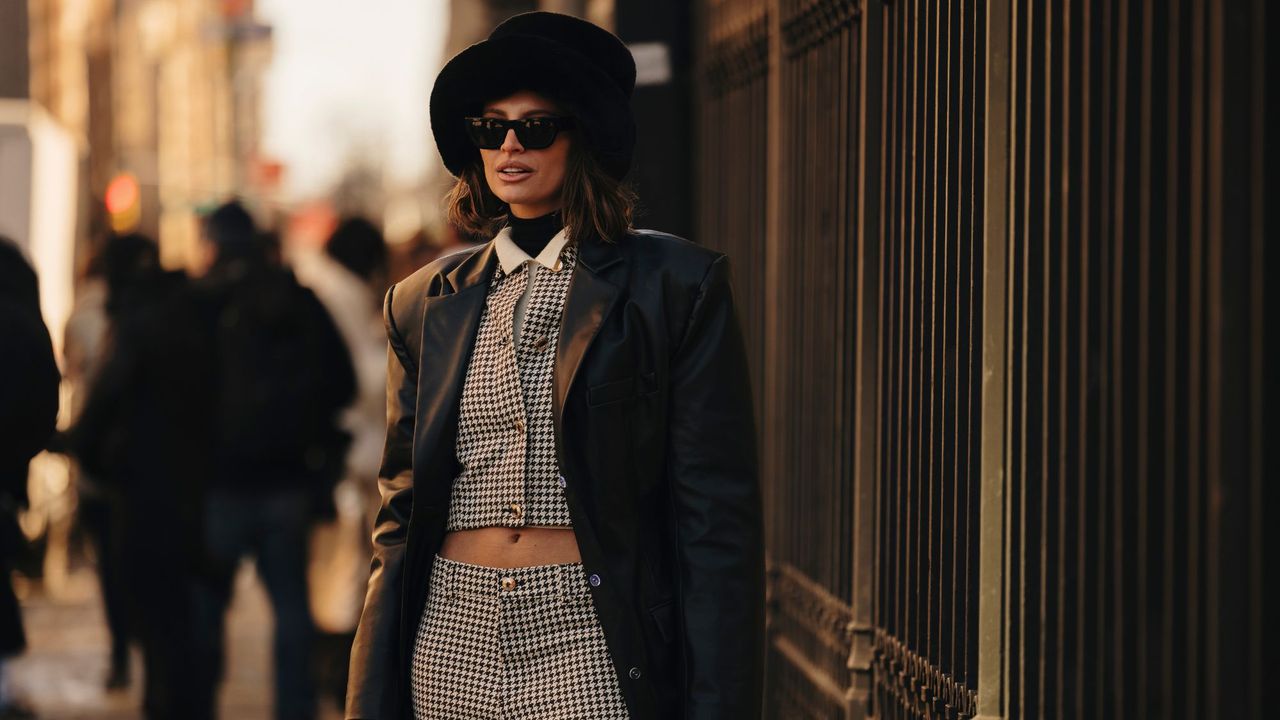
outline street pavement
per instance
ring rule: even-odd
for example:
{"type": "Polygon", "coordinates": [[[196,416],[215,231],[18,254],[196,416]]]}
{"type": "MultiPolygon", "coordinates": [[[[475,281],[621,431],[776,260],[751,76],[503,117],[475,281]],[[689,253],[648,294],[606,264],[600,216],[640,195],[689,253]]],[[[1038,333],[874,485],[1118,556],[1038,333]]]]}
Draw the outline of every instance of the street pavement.
{"type": "MultiPolygon", "coordinates": [[[[140,720],[142,667],[140,654],[134,649],[131,668],[133,682],[128,690],[108,693],[102,685],[108,668],[109,643],[95,576],[88,568],[72,572],[53,597],[37,584],[19,582],[29,650],[12,663],[12,682],[18,696],[26,699],[41,720],[140,720]]],[[[271,672],[270,653],[272,622],[269,601],[250,564],[245,564],[237,578],[235,595],[227,621],[227,673],[219,697],[220,717],[224,720],[269,720],[271,716],[271,672]]],[[[335,720],[341,717],[336,707],[322,706],[321,720],[335,720]]]]}

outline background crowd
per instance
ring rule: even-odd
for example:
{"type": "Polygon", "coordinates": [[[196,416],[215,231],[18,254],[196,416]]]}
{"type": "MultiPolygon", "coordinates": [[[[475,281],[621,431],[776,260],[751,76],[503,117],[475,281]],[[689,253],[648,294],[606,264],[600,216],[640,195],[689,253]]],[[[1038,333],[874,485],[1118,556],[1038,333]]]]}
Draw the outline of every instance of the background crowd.
{"type": "MultiPolygon", "coordinates": [[[[3,432],[22,441],[6,444],[0,511],[0,563],[18,556],[24,543],[14,515],[26,503],[27,460],[45,448],[75,459],[79,525],[95,557],[111,647],[105,687],[115,691],[141,681],[145,714],[151,718],[208,718],[215,714],[219,684],[224,674],[224,623],[241,563],[250,558],[274,610],[273,675],[277,718],[314,718],[320,701],[342,706],[350,644],[363,600],[368,538],[377,501],[376,470],[381,454],[386,358],[380,303],[390,275],[387,250],[377,225],[357,216],[339,221],[320,251],[284,256],[277,235],[260,230],[246,207],[231,200],[201,218],[203,266],[197,273],[163,269],[156,241],[138,233],[109,236],[91,262],[63,338],[70,422],[65,431],[54,431],[60,377],[38,306],[36,277],[13,243],[3,243],[3,335],[19,352],[5,352],[2,376],[20,402],[5,402],[3,432]],[[130,646],[141,648],[144,678],[130,677],[130,646]]],[[[12,657],[25,646],[18,606],[8,582],[0,594],[0,651],[12,657]]],[[[33,717],[20,700],[8,697],[0,717],[33,717]]]]}

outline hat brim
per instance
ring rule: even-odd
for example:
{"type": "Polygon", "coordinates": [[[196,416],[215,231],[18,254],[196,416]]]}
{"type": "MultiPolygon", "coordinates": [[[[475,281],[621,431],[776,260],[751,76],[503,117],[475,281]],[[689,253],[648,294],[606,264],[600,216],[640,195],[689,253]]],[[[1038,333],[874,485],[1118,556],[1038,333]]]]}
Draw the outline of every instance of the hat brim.
{"type": "Polygon", "coordinates": [[[620,180],[629,169],[635,138],[635,126],[628,99],[609,76],[579,53],[563,45],[538,36],[510,35],[476,43],[454,56],[440,71],[431,93],[430,114],[434,138],[446,168],[456,177],[480,156],[466,133],[463,117],[481,113],[484,103],[524,90],[537,92],[562,105],[577,118],[587,141],[606,171],[620,180]]]}

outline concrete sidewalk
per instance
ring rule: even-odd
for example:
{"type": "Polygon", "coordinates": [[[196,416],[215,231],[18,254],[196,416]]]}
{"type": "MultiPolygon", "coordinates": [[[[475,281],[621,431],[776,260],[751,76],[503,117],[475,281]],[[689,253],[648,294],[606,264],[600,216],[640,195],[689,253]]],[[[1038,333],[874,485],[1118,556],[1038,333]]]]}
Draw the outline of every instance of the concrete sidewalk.
{"type": "MultiPolygon", "coordinates": [[[[12,681],[16,691],[37,711],[40,720],[133,720],[141,718],[140,707],[142,672],[141,656],[135,648],[132,659],[132,686],[126,691],[107,693],[102,686],[108,667],[108,640],[96,578],[90,570],[79,570],[69,577],[55,599],[42,591],[36,583],[20,588],[28,646],[27,652],[12,662],[12,681]]],[[[250,565],[246,564],[237,577],[235,597],[227,619],[227,674],[219,696],[220,717],[226,720],[271,720],[271,672],[270,653],[272,622],[269,602],[250,565]]],[[[321,720],[338,720],[341,716],[336,708],[321,704],[321,720]]]]}

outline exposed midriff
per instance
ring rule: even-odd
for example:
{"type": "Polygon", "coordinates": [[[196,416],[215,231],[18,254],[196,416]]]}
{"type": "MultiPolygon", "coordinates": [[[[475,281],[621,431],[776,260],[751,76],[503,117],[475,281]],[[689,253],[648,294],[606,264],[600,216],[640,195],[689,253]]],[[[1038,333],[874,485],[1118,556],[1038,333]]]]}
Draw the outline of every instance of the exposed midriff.
{"type": "Polygon", "coordinates": [[[451,560],[490,567],[515,567],[580,562],[581,558],[574,530],[570,527],[547,527],[535,526],[513,527],[492,526],[480,528],[452,531],[446,534],[438,555],[451,560]]]}

